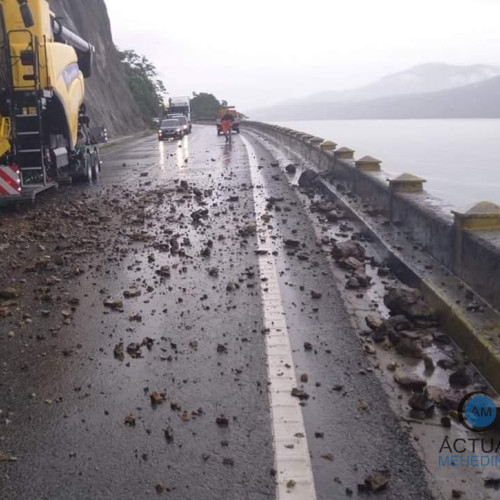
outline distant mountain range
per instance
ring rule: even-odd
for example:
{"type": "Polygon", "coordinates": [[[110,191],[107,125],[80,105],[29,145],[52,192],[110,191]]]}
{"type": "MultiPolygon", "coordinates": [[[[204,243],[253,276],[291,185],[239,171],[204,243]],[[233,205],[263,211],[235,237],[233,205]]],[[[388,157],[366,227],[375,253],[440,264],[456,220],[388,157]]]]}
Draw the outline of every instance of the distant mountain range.
{"type": "Polygon", "coordinates": [[[387,76],[367,86],[349,90],[323,92],[301,99],[286,102],[267,108],[263,108],[249,113],[251,119],[279,121],[291,120],[336,119],[358,119],[437,118],[489,118],[500,117],[500,67],[482,65],[456,66],[435,63],[417,66],[404,71],[387,76]]]}

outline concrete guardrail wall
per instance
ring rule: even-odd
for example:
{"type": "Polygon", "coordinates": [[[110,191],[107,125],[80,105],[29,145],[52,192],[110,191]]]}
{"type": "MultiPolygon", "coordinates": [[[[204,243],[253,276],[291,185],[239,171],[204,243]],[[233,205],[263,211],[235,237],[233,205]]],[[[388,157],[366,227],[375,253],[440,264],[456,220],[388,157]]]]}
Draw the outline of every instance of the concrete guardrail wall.
{"type": "Polygon", "coordinates": [[[488,202],[481,202],[466,213],[446,213],[437,200],[433,200],[422,188],[423,179],[406,175],[390,181],[380,168],[380,161],[370,157],[355,161],[353,157],[354,151],[344,148],[336,149],[336,144],[318,137],[275,125],[258,122],[244,121],[241,125],[266,135],[279,145],[289,149],[322,171],[329,172],[335,180],[346,182],[354,192],[421,244],[435,259],[462,279],[496,309],[500,311],[500,207],[488,202]]]}

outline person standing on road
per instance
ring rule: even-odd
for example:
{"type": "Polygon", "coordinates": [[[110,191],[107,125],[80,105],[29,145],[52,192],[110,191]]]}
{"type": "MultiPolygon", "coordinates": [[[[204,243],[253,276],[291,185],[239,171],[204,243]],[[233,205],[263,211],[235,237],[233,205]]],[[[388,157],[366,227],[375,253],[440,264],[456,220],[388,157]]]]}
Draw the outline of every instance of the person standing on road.
{"type": "Polygon", "coordinates": [[[231,132],[233,120],[233,116],[229,113],[225,113],[222,118],[221,121],[221,127],[223,134],[224,134],[226,143],[229,142],[229,135],[231,132]]]}

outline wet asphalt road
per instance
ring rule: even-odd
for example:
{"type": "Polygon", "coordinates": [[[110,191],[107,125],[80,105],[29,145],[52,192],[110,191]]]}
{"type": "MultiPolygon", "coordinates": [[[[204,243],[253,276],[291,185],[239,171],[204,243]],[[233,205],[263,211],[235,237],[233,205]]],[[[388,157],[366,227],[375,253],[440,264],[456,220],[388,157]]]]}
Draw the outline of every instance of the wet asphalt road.
{"type": "MultiPolygon", "coordinates": [[[[253,189],[246,147],[236,135],[231,149],[215,134],[214,127],[195,126],[192,135],[179,142],[158,143],[152,136],[103,150],[104,170],[97,186],[66,188],[56,195],[64,202],[84,196],[100,199],[124,196],[132,201],[114,218],[101,224],[104,251],[82,257],[86,272],[61,285],[60,293],[75,296],[79,302],[70,324],[61,327],[54,316],[16,328],[15,318],[1,320],[0,415],[0,451],[18,458],[16,462],[0,462],[0,498],[44,499],[93,498],[253,499],[275,498],[273,439],[267,385],[267,367],[256,235],[239,235],[239,230],[253,224],[269,197],[284,198],[272,210],[271,232],[279,283],[297,377],[306,373],[309,381],[304,385],[310,397],[302,409],[318,499],[358,497],[357,485],[377,469],[391,472],[389,488],[376,497],[391,499],[431,499],[421,462],[394,416],[378,379],[366,369],[366,357],[348,317],[326,260],[316,246],[314,231],[294,191],[281,173],[269,165],[273,159],[260,143],[249,137],[262,168],[255,173],[262,181],[253,189]],[[146,336],[154,340],[150,348],[143,344],[140,358],[133,358],[125,351],[122,362],[112,354],[116,344],[141,343],[146,336]],[[286,237],[301,240],[303,261],[282,246],[286,237]],[[123,300],[123,312],[111,310],[102,304],[107,297],[123,300]],[[174,240],[178,241],[181,252],[166,251],[160,243],[174,240]],[[193,224],[191,212],[208,208],[208,216],[193,224]],[[124,300],[123,290],[140,288],[141,296],[124,300]],[[156,391],[166,399],[158,405],[151,405],[150,394],[156,391]],[[161,277],[155,272],[168,264],[170,277],[161,277]],[[130,194],[155,192],[164,191],[139,200],[130,194]],[[228,426],[217,425],[216,417],[228,417],[228,426]],[[311,299],[311,289],[322,294],[320,300],[311,299]],[[129,414],[135,419],[135,425],[124,425],[129,414]],[[188,192],[178,188],[182,181],[189,183],[188,192]],[[304,342],[311,342],[313,351],[304,351],[304,342]],[[193,196],[192,187],[201,190],[201,196],[193,196]],[[14,338],[5,334],[15,328],[14,338]],[[125,238],[132,233],[143,238],[125,238]]],[[[38,312],[42,305],[27,294],[23,309],[38,312]]]]}

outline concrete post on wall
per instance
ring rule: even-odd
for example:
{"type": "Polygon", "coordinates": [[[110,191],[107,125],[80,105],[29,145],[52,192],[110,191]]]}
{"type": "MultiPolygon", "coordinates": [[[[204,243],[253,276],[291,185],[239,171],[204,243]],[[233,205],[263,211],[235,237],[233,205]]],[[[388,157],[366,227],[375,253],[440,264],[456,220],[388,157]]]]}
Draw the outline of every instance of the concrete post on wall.
{"type": "Polygon", "coordinates": [[[336,149],[335,155],[336,159],[343,160],[353,160],[354,156],[354,150],[347,147],[340,147],[337,151],[336,149]]]}
{"type": "Polygon", "coordinates": [[[305,147],[310,139],[311,139],[315,136],[309,135],[311,134],[302,133],[302,134],[298,136],[299,142],[299,152],[306,160],[310,160],[310,148],[305,147]]]}
{"type": "Polygon", "coordinates": [[[310,140],[311,143],[317,145],[321,144],[325,140],[319,137],[313,136],[310,140]]]}
{"type": "Polygon", "coordinates": [[[335,150],[337,145],[335,142],[329,140],[325,140],[319,144],[321,150],[323,151],[327,151],[331,152],[335,150]]]}
{"type": "Polygon", "coordinates": [[[334,154],[331,171],[334,178],[337,176],[342,177],[338,175],[338,160],[347,160],[350,162],[354,160],[354,153],[355,151],[349,148],[345,147],[340,147],[334,151],[333,156],[334,154]]]}
{"type": "Polygon", "coordinates": [[[313,146],[313,148],[311,148],[312,160],[315,164],[319,166],[321,154],[320,156],[320,149],[319,147],[322,142],[324,142],[324,139],[316,136],[313,136],[309,141],[313,146]]]}
{"type": "Polygon", "coordinates": [[[392,224],[393,220],[393,199],[395,193],[418,193],[423,192],[423,184],[426,180],[408,173],[404,173],[396,178],[389,181],[389,220],[392,224]]]}
{"type": "Polygon", "coordinates": [[[367,171],[381,171],[381,161],[373,157],[369,156],[365,156],[355,161],[355,165],[357,170],[366,172],[367,171]]]}
{"type": "Polygon", "coordinates": [[[463,231],[496,231],[500,230],[500,206],[490,202],[484,201],[475,205],[471,209],[464,213],[456,211],[452,211],[454,218],[453,264],[454,268],[453,270],[458,274],[462,264],[462,251],[463,231]]]}
{"type": "Polygon", "coordinates": [[[330,173],[333,171],[334,161],[334,151],[337,145],[335,142],[329,140],[325,140],[319,144],[320,151],[321,151],[320,155],[320,159],[319,166],[320,170],[330,173]]]}
{"type": "Polygon", "coordinates": [[[353,189],[356,194],[358,191],[358,180],[360,172],[373,172],[381,170],[381,161],[373,157],[369,156],[365,156],[355,161],[355,169],[354,184],[353,189]]]}
{"type": "Polygon", "coordinates": [[[293,143],[292,145],[293,139],[292,130],[290,129],[285,129],[281,128],[279,131],[279,135],[282,143],[286,145],[285,146],[289,148],[293,148],[293,143]]]}
{"type": "Polygon", "coordinates": [[[302,133],[299,137],[304,143],[308,141],[314,137],[314,136],[311,135],[306,133],[302,133]]]}
{"type": "Polygon", "coordinates": [[[315,146],[319,146],[322,142],[325,142],[325,140],[320,137],[312,136],[309,140],[309,142],[315,146]]]}

